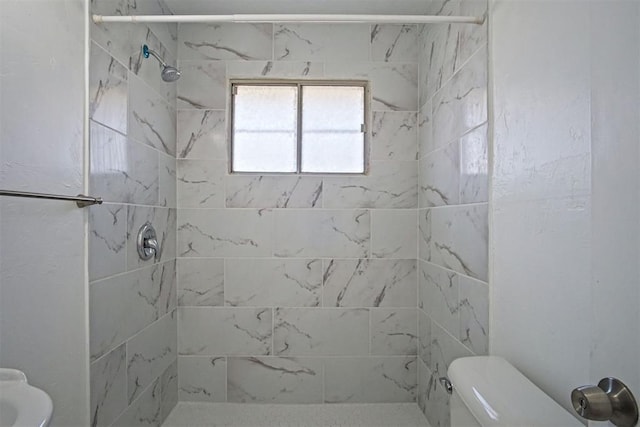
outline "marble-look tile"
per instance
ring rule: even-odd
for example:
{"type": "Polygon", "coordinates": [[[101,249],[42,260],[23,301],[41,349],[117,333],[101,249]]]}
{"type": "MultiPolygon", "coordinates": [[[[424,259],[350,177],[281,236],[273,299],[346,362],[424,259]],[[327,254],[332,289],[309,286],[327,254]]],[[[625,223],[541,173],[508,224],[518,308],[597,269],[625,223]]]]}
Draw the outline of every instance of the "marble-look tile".
{"type": "Polygon", "coordinates": [[[488,353],[489,321],[489,289],[486,283],[460,276],[459,280],[460,334],[461,341],[477,355],[485,355],[488,353]]]}
{"type": "Polygon", "coordinates": [[[459,339],[460,318],[458,297],[459,293],[459,275],[449,270],[446,270],[436,265],[426,262],[420,262],[420,267],[418,287],[419,293],[418,304],[421,309],[450,333],[455,338],[459,339]]]}
{"type": "Polygon", "coordinates": [[[228,402],[257,403],[322,403],[323,393],[323,366],[322,359],[314,358],[253,357],[228,359],[228,402]]]}
{"type": "Polygon", "coordinates": [[[446,376],[448,367],[452,361],[458,358],[471,356],[474,354],[459,341],[448,333],[435,322],[431,322],[431,363],[430,370],[438,377],[446,376]]]}
{"type": "Polygon", "coordinates": [[[215,356],[178,356],[178,363],[179,401],[226,402],[226,386],[227,362],[225,357],[215,356]]]}
{"type": "Polygon", "coordinates": [[[90,371],[90,394],[91,406],[90,410],[92,426],[107,426],[111,424],[121,412],[128,407],[127,394],[126,363],[125,358],[126,354],[124,345],[122,345],[91,364],[90,371]]]}
{"type": "Polygon", "coordinates": [[[419,378],[423,381],[423,385],[420,387],[423,394],[419,396],[418,404],[432,427],[446,427],[450,426],[450,412],[449,408],[450,396],[439,382],[439,378],[437,373],[431,371],[429,367],[422,364],[419,367],[419,378]]]}
{"type": "Polygon", "coordinates": [[[369,351],[369,309],[301,308],[277,308],[275,312],[273,341],[275,355],[305,356],[366,355],[369,351]]]}
{"type": "Polygon", "coordinates": [[[95,206],[89,207],[89,235],[88,239],[89,269],[89,280],[91,281],[111,276],[126,271],[126,222],[127,210],[125,206],[121,205],[104,204],[95,206]]]}
{"type": "Polygon", "coordinates": [[[381,356],[404,355],[417,355],[417,311],[414,307],[410,309],[371,309],[371,354],[381,356]]]}
{"type": "Polygon", "coordinates": [[[173,310],[137,334],[126,343],[127,361],[127,372],[128,394],[129,403],[139,396],[143,390],[157,378],[177,359],[177,321],[176,310],[173,310]]]}
{"type": "Polygon", "coordinates": [[[226,259],[225,264],[225,299],[227,305],[236,306],[268,306],[291,307],[315,307],[321,304],[322,278],[322,261],[317,259],[226,259]]]}
{"type": "Polygon", "coordinates": [[[418,209],[418,258],[422,260],[431,260],[431,244],[432,240],[431,229],[431,221],[432,209],[418,209]]]}
{"type": "Polygon", "coordinates": [[[177,201],[176,178],[177,174],[176,167],[176,159],[172,156],[168,156],[158,151],[159,186],[159,190],[158,205],[166,207],[175,208],[177,207],[177,201]]]}
{"type": "Polygon", "coordinates": [[[429,384],[428,380],[431,375],[430,372],[424,362],[419,358],[417,360],[417,373],[418,377],[417,386],[417,403],[422,413],[426,415],[425,411],[427,395],[427,385],[429,384]]]}
{"type": "Polygon", "coordinates": [[[322,78],[324,75],[324,63],[315,61],[227,61],[227,78],[322,78]]]}
{"type": "Polygon", "coordinates": [[[422,309],[418,309],[418,356],[427,366],[431,366],[431,319],[427,315],[422,309]]]}
{"type": "Polygon", "coordinates": [[[328,307],[415,307],[416,297],[416,260],[374,259],[351,259],[347,260],[334,259],[325,261],[324,269],[323,306],[328,307]]]}
{"type": "Polygon", "coordinates": [[[488,201],[488,156],[487,133],[487,125],[485,124],[466,134],[460,140],[460,203],[479,203],[488,201]]]}
{"type": "Polygon", "coordinates": [[[178,402],[178,373],[177,358],[165,371],[160,377],[161,391],[161,415],[163,422],[174,408],[178,402]]]}
{"type": "Polygon", "coordinates": [[[180,60],[231,60],[238,59],[245,60],[272,59],[272,37],[273,25],[259,23],[253,24],[223,23],[215,24],[192,24],[180,26],[178,47],[180,60]]]}
{"type": "Polygon", "coordinates": [[[425,29],[422,35],[422,51],[426,54],[420,70],[421,72],[420,81],[424,98],[429,100],[450,79],[455,70],[456,48],[456,39],[457,33],[454,29],[454,24],[444,24],[440,25],[425,25],[425,29]]]}
{"type": "Polygon", "coordinates": [[[248,209],[181,209],[179,213],[178,234],[178,256],[183,257],[259,257],[272,255],[272,212],[268,210],[248,209]]]}
{"type": "Polygon", "coordinates": [[[376,210],[371,210],[371,256],[374,258],[383,258],[412,259],[417,257],[417,231],[418,219],[416,210],[400,210],[396,209],[390,210],[376,210]]]}
{"type": "Polygon", "coordinates": [[[105,201],[154,205],[158,202],[159,186],[158,153],[154,150],[134,141],[127,141],[126,137],[95,122],[90,122],[90,175],[89,180],[90,192],[101,196],[105,201]]]}
{"type": "Polygon", "coordinates": [[[484,123],[487,119],[487,64],[486,47],[475,54],[463,68],[453,76],[449,82],[434,96],[432,106],[433,110],[433,133],[434,143],[439,147],[457,139],[468,131],[484,123]]]}
{"type": "Polygon", "coordinates": [[[147,23],[148,28],[153,32],[160,42],[167,50],[170,56],[174,58],[178,58],[178,24],[174,23],[147,23]]]}
{"type": "Polygon", "coordinates": [[[417,39],[418,33],[418,29],[417,25],[403,24],[377,24],[371,26],[371,59],[374,61],[397,62],[417,62],[418,58],[418,43],[417,39]]]}
{"type": "Polygon", "coordinates": [[[134,73],[174,108],[176,99],[176,84],[163,81],[161,77],[162,66],[153,58],[145,58],[142,51],[142,44],[147,44],[151,50],[155,51],[167,65],[177,66],[176,58],[165,47],[151,30],[147,27],[145,35],[145,40],[137,46],[137,51],[133,51],[129,60],[129,69],[134,73]]]}
{"type": "Polygon", "coordinates": [[[165,99],[157,94],[140,79],[129,73],[129,80],[128,138],[129,137],[153,147],[162,152],[175,157],[176,153],[176,115],[175,108],[168,103],[165,99]]]}
{"type": "Polygon", "coordinates": [[[310,176],[278,176],[230,175],[225,178],[226,207],[237,208],[313,208],[322,206],[322,178],[310,176]]]}
{"type": "Polygon", "coordinates": [[[177,107],[183,109],[216,109],[221,110],[226,107],[226,70],[225,63],[221,61],[180,61],[180,67],[182,75],[177,84],[177,107]],[[207,90],[203,90],[206,86],[207,90]]]}
{"type": "Polygon", "coordinates": [[[271,355],[272,337],[272,309],[268,308],[197,307],[180,307],[178,311],[178,346],[180,355],[209,355],[213,356],[234,355],[271,355]]]}
{"type": "Polygon", "coordinates": [[[177,162],[177,183],[178,205],[181,208],[220,208],[224,207],[224,176],[226,173],[226,162],[222,160],[202,160],[180,159],[177,162]]]}
{"type": "Polygon", "coordinates": [[[306,60],[325,61],[329,60],[338,61],[369,61],[369,25],[361,24],[327,24],[323,25],[309,24],[276,24],[274,28],[274,60],[306,60]]]}
{"type": "Polygon", "coordinates": [[[433,150],[435,146],[433,139],[431,100],[429,100],[423,105],[422,105],[418,114],[418,158],[421,158],[433,150]]]}
{"type": "Polygon", "coordinates": [[[153,322],[174,309],[176,305],[175,290],[175,261],[171,261],[153,266],[92,283],[90,287],[89,302],[90,324],[90,353],[92,362],[111,349],[119,345],[153,322]]]}
{"type": "Polygon", "coordinates": [[[457,140],[447,146],[432,152],[420,159],[419,166],[419,207],[428,207],[459,204],[460,170],[460,159],[459,146],[457,140]]]}
{"type": "Polygon", "coordinates": [[[127,68],[112,57],[98,45],[92,42],[90,51],[89,110],[91,119],[123,133],[127,132],[127,68]]]}
{"type": "Polygon", "coordinates": [[[211,110],[178,110],[177,115],[177,158],[210,159],[227,160],[226,140],[227,142],[225,111],[211,110]]]}
{"type": "Polygon", "coordinates": [[[348,358],[333,358],[325,360],[325,403],[353,403],[362,402],[373,403],[412,402],[416,400],[417,382],[417,361],[415,356],[406,356],[402,357],[348,358]]]}
{"type": "Polygon", "coordinates": [[[370,219],[369,212],[365,210],[279,210],[275,213],[274,240],[274,254],[279,257],[365,257],[369,255],[370,235],[370,219]]]}
{"type": "Polygon", "coordinates": [[[416,160],[417,156],[417,140],[418,134],[417,113],[413,112],[373,112],[372,118],[371,141],[371,160],[416,160]]]}
{"type": "Polygon", "coordinates": [[[469,205],[431,209],[431,255],[429,260],[434,263],[480,280],[487,281],[488,257],[488,217],[487,204],[478,204],[476,205],[469,205]]]}
{"type": "Polygon", "coordinates": [[[133,206],[129,205],[128,209],[127,232],[127,264],[129,270],[142,267],[154,263],[162,262],[176,258],[176,219],[177,213],[176,209],[155,207],[133,206]],[[140,229],[145,223],[150,223],[155,229],[160,247],[159,255],[150,259],[145,261],[140,258],[137,252],[137,236],[140,229]]]}
{"type": "Polygon", "coordinates": [[[418,74],[417,64],[412,64],[356,62],[326,62],[325,67],[325,78],[363,79],[371,81],[372,101],[371,107],[373,111],[418,111],[418,74]]]}
{"type": "Polygon", "coordinates": [[[417,188],[417,161],[371,161],[369,176],[351,176],[329,177],[324,178],[323,191],[324,207],[331,208],[416,208],[418,203],[417,188]]]}
{"type": "Polygon", "coordinates": [[[140,427],[157,427],[161,425],[162,421],[162,385],[159,377],[149,385],[140,395],[112,425],[112,427],[129,427],[133,426],[140,427]]]}
{"type": "Polygon", "coordinates": [[[224,306],[224,283],[225,277],[224,260],[220,259],[194,258],[179,258],[177,261],[177,274],[178,306],[224,306]]]}

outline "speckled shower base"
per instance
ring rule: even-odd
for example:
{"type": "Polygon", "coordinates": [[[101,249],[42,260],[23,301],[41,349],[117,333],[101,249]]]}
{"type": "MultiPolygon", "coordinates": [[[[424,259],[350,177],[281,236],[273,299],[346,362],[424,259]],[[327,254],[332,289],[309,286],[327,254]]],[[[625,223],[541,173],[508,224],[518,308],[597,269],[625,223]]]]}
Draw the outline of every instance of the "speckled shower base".
{"type": "Polygon", "coordinates": [[[213,403],[179,402],[164,423],[162,427],[202,427],[206,426],[245,427],[405,427],[429,427],[429,424],[417,405],[413,403],[385,404],[315,404],[292,405],[213,403]]]}

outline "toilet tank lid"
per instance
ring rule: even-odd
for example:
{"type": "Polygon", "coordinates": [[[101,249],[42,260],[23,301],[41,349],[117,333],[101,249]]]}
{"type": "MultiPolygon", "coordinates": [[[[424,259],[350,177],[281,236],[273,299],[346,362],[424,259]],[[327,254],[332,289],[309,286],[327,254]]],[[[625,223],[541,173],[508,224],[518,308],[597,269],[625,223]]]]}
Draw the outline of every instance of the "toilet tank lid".
{"type": "Polygon", "coordinates": [[[494,356],[478,356],[455,359],[449,366],[448,376],[455,390],[472,414],[483,427],[498,426],[577,426],[584,426],[580,422],[529,380],[520,372],[502,357],[494,356]]]}

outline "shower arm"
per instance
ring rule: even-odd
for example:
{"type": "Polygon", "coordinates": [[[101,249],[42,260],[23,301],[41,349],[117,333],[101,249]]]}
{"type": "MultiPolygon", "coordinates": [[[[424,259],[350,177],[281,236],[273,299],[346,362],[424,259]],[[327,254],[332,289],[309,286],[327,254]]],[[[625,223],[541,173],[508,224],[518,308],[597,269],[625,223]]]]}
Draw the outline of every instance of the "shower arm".
{"type": "Polygon", "coordinates": [[[154,51],[148,48],[147,44],[143,45],[143,56],[148,59],[150,54],[156,58],[160,63],[163,67],[167,67],[167,65],[158,54],[154,51]]]}

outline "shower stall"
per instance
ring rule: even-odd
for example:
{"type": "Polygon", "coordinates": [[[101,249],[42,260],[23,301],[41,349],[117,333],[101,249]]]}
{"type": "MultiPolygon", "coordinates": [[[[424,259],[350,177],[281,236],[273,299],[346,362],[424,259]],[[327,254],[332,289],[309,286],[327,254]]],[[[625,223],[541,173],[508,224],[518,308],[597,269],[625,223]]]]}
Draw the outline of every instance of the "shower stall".
{"type": "Polygon", "coordinates": [[[2,190],[75,197],[93,205],[80,208],[69,201],[0,197],[0,367],[23,369],[33,384],[50,394],[55,405],[52,426],[310,425],[449,426],[449,394],[442,381],[452,360],[466,355],[502,355],[568,410],[570,389],[613,374],[639,394],[638,278],[640,177],[637,171],[640,109],[640,7],[637,3],[513,2],[500,0],[294,1],[252,2],[177,0],[6,0],[0,3],[0,186],[2,190]],[[366,93],[366,174],[230,173],[233,87],[238,82],[359,82],[366,93]],[[603,348],[621,348],[613,356],[603,348]]]}

